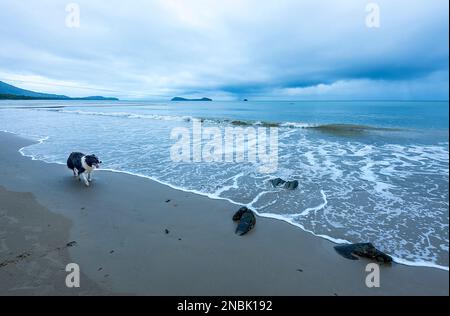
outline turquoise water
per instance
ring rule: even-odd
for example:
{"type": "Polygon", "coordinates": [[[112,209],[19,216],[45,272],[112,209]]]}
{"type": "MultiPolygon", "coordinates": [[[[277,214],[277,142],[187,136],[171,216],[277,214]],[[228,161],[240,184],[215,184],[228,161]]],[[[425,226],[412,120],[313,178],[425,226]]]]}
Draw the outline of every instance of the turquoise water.
{"type": "MultiPolygon", "coordinates": [[[[448,102],[204,102],[91,102],[69,101],[0,101],[0,129],[35,138],[45,140],[39,144],[24,148],[21,153],[48,162],[64,163],[69,152],[76,150],[97,154],[103,161],[103,168],[142,175],[177,188],[250,206],[263,216],[282,219],[312,233],[337,242],[354,242],[371,241],[403,263],[447,268],[448,264],[448,182],[449,178],[448,133],[448,102]],[[231,127],[262,128],[269,126],[278,127],[278,161],[276,170],[271,173],[260,172],[261,163],[248,161],[174,162],[169,153],[176,140],[169,137],[174,128],[182,127],[191,131],[193,122],[197,117],[205,127],[214,127],[221,131],[231,127]],[[268,180],[274,177],[300,180],[299,190],[291,191],[271,187],[268,180]]],[[[200,144],[206,144],[209,139],[201,139],[200,144]]]]}

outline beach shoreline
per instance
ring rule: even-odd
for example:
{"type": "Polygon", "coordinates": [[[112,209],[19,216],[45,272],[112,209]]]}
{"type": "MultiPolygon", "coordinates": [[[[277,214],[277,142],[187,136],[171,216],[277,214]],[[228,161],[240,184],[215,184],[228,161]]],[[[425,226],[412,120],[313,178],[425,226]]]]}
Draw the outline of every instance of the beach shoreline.
{"type": "Polygon", "coordinates": [[[215,200],[184,191],[177,190],[148,179],[126,174],[101,170],[95,173],[92,186],[87,188],[75,180],[64,166],[35,161],[21,155],[18,150],[35,142],[7,133],[0,132],[0,162],[4,167],[0,169],[0,193],[7,206],[5,216],[0,217],[0,228],[5,234],[2,238],[0,262],[11,262],[0,268],[0,295],[30,294],[95,295],[131,294],[136,295],[449,295],[448,271],[424,267],[414,267],[397,264],[381,267],[381,288],[368,288],[365,283],[367,260],[350,261],[339,256],[334,250],[331,242],[311,234],[280,220],[258,217],[255,229],[245,236],[235,236],[231,217],[239,206],[224,200],[215,200]],[[70,289],[64,286],[65,274],[64,265],[70,262],[79,263],[82,275],[82,286],[78,289],[70,289]],[[43,215],[39,218],[55,224],[52,237],[41,237],[49,231],[38,221],[31,223],[26,212],[35,213],[38,209],[43,215]],[[55,260],[39,261],[42,249],[64,248],[55,260]],[[29,225],[36,228],[29,240],[17,238],[29,225]],[[21,255],[26,247],[31,255],[17,263],[14,258],[21,255]],[[19,203],[23,203],[20,219],[15,218],[19,203]],[[32,276],[37,267],[42,271],[39,279],[32,276]],[[63,247],[71,240],[77,243],[72,247],[63,247]]]}

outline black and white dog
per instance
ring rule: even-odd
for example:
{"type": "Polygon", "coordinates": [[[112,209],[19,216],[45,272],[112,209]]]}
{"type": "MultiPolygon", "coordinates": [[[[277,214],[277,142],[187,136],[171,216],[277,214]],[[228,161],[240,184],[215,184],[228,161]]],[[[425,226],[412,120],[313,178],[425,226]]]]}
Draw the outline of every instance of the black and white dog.
{"type": "Polygon", "coordinates": [[[89,186],[91,181],[91,174],[95,169],[99,168],[99,164],[102,163],[95,155],[86,155],[82,153],[78,152],[72,152],[67,160],[67,167],[73,171],[74,176],[80,180],[80,175],[81,175],[86,186],[89,186]],[[87,172],[87,177],[85,176],[87,172]]]}

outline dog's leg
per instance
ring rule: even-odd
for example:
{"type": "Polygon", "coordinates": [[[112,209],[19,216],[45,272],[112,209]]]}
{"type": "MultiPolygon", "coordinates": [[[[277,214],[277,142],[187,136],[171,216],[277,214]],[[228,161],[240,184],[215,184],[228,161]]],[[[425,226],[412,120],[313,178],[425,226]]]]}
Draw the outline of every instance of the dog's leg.
{"type": "Polygon", "coordinates": [[[91,176],[91,172],[88,172],[88,181],[91,182],[92,180],[91,176]]]}
{"type": "Polygon", "coordinates": [[[87,174],[83,173],[81,175],[86,186],[89,186],[90,184],[86,177],[86,175],[87,174]]]}
{"type": "Polygon", "coordinates": [[[80,175],[78,170],[79,169],[75,168],[73,170],[74,172],[74,176],[79,180],[77,181],[81,181],[80,175]]]}

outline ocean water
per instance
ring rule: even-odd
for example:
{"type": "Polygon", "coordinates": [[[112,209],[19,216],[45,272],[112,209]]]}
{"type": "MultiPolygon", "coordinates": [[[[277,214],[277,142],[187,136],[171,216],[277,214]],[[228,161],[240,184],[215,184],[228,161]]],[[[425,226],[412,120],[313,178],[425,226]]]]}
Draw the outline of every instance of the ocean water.
{"type": "MultiPolygon", "coordinates": [[[[64,163],[69,153],[75,150],[98,155],[103,161],[103,168],[145,176],[176,188],[249,206],[261,215],[284,220],[318,236],[337,242],[372,242],[382,250],[390,254],[400,263],[448,269],[449,234],[449,177],[448,102],[183,102],[162,102],[10,101],[0,101],[0,129],[42,141],[37,144],[21,149],[22,154],[36,159],[54,163],[64,163]],[[172,130],[182,127],[191,130],[195,119],[201,120],[204,127],[217,127],[221,132],[230,127],[255,128],[278,127],[278,164],[273,173],[261,173],[259,162],[218,161],[214,162],[177,162],[171,159],[170,150],[177,140],[170,137],[172,130]],[[272,187],[268,181],[275,177],[299,180],[298,190],[291,191],[272,187]]],[[[209,139],[201,139],[199,145],[205,145],[209,139]]]]}

